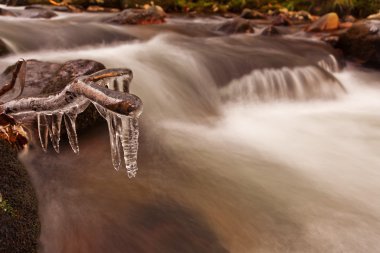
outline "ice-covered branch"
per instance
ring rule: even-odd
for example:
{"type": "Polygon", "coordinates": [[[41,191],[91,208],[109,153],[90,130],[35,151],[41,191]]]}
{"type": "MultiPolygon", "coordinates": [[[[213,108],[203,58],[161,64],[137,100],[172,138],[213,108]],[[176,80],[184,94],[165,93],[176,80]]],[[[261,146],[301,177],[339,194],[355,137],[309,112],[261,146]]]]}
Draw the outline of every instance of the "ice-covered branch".
{"type": "Polygon", "coordinates": [[[107,120],[110,136],[112,159],[115,169],[119,170],[122,165],[122,157],[124,157],[125,164],[129,177],[134,177],[137,170],[138,128],[138,118],[142,112],[142,102],[139,97],[129,93],[129,84],[132,79],[132,72],[128,69],[106,69],[87,76],[82,76],[69,83],[60,93],[44,97],[33,97],[16,100],[0,105],[0,112],[10,114],[20,121],[33,117],[37,119],[39,136],[43,150],[47,149],[49,135],[55,151],[59,153],[59,145],[62,119],[65,123],[66,129],[70,144],[75,153],[79,153],[79,149],[75,124],[77,115],[82,112],[92,103],[103,117],[107,120]]]}

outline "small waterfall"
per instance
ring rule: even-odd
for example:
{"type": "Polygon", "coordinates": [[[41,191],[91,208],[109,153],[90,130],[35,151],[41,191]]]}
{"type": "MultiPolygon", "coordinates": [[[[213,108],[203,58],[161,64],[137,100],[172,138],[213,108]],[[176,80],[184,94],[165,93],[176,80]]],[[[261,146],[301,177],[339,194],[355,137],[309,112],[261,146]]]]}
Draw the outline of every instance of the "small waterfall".
{"type": "MultiPolygon", "coordinates": [[[[339,81],[329,73],[320,67],[316,66],[306,66],[304,67],[283,67],[279,69],[271,68],[253,70],[252,72],[238,79],[234,79],[226,86],[220,90],[222,100],[227,101],[261,101],[284,100],[298,100],[303,101],[313,99],[333,99],[340,95],[345,93],[345,89],[339,81]]],[[[322,65],[329,69],[334,69],[335,66],[324,61],[322,65]]]]}

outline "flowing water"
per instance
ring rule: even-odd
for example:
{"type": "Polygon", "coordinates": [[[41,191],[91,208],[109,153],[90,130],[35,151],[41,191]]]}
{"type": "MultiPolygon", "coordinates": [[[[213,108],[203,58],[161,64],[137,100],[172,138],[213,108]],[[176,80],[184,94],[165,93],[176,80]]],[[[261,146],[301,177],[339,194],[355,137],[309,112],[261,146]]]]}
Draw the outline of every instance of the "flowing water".
{"type": "Polygon", "coordinates": [[[379,73],[348,65],[342,71],[340,62],[328,47],[316,42],[295,39],[291,35],[284,38],[273,38],[250,35],[221,36],[214,29],[224,20],[218,19],[202,20],[170,19],[166,25],[137,27],[116,27],[100,23],[102,15],[64,15],[52,20],[18,20],[11,18],[1,18],[0,34],[16,53],[0,59],[1,70],[20,58],[59,62],[81,58],[97,60],[109,67],[128,67],[135,73],[130,90],[144,101],[144,110],[140,122],[139,173],[131,181],[125,173],[113,171],[106,122],[79,136],[80,155],[73,154],[68,143],[63,143],[59,156],[51,150],[45,155],[37,145],[21,157],[31,176],[38,195],[42,230],[40,240],[40,253],[155,252],[193,252],[378,252],[380,231],[380,157],[380,100],[379,73]]]}

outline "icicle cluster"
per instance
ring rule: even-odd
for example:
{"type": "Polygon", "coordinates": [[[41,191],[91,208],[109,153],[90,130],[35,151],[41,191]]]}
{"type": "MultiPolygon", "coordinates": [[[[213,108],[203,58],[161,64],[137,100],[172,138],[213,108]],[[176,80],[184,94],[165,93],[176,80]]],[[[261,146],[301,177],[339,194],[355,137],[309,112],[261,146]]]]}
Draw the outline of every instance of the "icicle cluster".
{"type": "Polygon", "coordinates": [[[135,177],[137,170],[137,162],[138,140],[139,133],[138,124],[138,118],[142,111],[142,102],[138,97],[129,93],[129,84],[132,79],[132,72],[127,69],[106,69],[88,76],[83,76],[74,80],[60,93],[46,97],[32,98],[26,98],[9,102],[0,106],[0,110],[19,118],[33,117],[37,118],[39,138],[44,151],[47,150],[49,137],[56,152],[59,153],[59,145],[61,133],[61,126],[64,122],[70,145],[75,153],[79,153],[79,147],[76,130],[76,121],[77,115],[84,111],[91,103],[94,104],[101,116],[106,119],[108,126],[110,138],[112,160],[114,168],[118,171],[123,165],[123,159],[129,178],[135,177]]]}

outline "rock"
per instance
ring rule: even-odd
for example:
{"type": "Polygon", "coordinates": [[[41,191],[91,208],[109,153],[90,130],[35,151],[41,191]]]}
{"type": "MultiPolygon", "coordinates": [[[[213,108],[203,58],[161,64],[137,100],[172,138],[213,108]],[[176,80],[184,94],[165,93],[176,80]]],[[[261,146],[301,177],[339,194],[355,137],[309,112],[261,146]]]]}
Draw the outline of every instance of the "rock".
{"type": "Polygon", "coordinates": [[[282,13],[278,15],[273,19],[272,24],[272,25],[277,26],[290,26],[292,25],[292,21],[284,14],[282,13]]]}
{"type": "Polygon", "coordinates": [[[294,18],[298,20],[311,21],[312,21],[313,17],[312,16],[309,12],[305,11],[299,11],[295,13],[294,18]]]}
{"type": "Polygon", "coordinates": [[[380,68],[380,22],[376,20],[364,20],[359,22],[354,23],[352,27],[348,31],[344,33],[339,36],[339,40],[337,44],[337,48],[340,48],[344,53],[347,58],[351,59],[372,67],[380,68]]]}
{"type": "Polygon", "coordinates": [[[3,56],[11,53],[11,51],[4,42],[4,41],[0,39],[0,56],[3,56]]]}
{"type": "Polygon", "coordinates": [[[0,9],[0,16],[13,16],[11,17],[17,16],[15,13],[9,10],[8,10],[1,8],[0,9]]]}
{"type": "Polygon", "coordinates": [[[260,12],[255,10],[250,10],[252,9],[244,8],[240,16],[241,18],[250,19],[266,19],[266,16],[260,12]]]}
{"type": "Polygon", "coordinates": [[[217,27],[216,31],[219,32],[221,32],[225,34],[244,33],[254,33],[254,30],[252,25],[250,21],[248,20],[243,19],[239,18],[235,18],[227,21],[221,25],[217,27]]]}
{"type": "Polygon", "coordinates": [[[60,66],[56,72],[55,72],[53,77],[49,78],[48,82],[45,87],[42,91],[42,94],[47,94],[49,93],[61,91],[69,82],[75,78],[83,75],[87,75],[105,69],[104,65],[98,62],[90,60],[73,60],[66,62],[60,66]]]}
{"type": "Polygon", "coordinates": [[[160,24],[165,22],[166,13],[161,9],[163,8],[156,6],[152,6],[151,8],[142,10],[140,9],[128,9],[123,11],[119,13],[113,17],[103,20],[104,22],[122,25],[127,24],[131,25],[144,24],[160,24]]]}
{"type": "MultiPolygon", "coordinates": [[[[86,75],[96,72],[105,68],[105,66],[98,62],[90,60],[75,60],[66,62],[62,64],[47,62],[43,62],[35,60],[28,60],[26,67],[26,80],[24,92],[21,97],[26,97],[44,95],[61,91],[70,81],[79,76],[86,75]]],[[[90,106],[86,111],[79,115],[78,114],[77,127],[79,131],[87,128],[91,126],[101,118],[94,107],[90,106]]],[[[4,83],[10,79],[15,66],[14,64],[6,69],[0,77],[0,83],[4,83]]]]}
{"type": "Polygon", "coordinates": [[[380,11],[379,13],[370,15],[366,18],[368,19],[380,19],[380,11]]]}
{"type": "Polygon", "coordinates": [[[5,204],[7,211],[0,207],[0,252],[8,253],[21,253],[28,252],[33,253],[37,252],[39,233],[40,235],[40,224],[38,216],[38,203],[36,195],[27,172],[22,164],[18,161],[16,150],[6,141],[0,139],[0,189],[1,199],[0,206],[5,204]]]}
{"type": "Polygon", "coordinates": [[[30,18],[40,18],[49,19],[58,15],[54,12],[46,9],[33,8],[31,9],[26,9],[20,12],[19,16],[21,17],[30,18]]]}
{"type": "Polygon", "coordinates": [[[273,26],[269,26],[265,28],[261,33],[261,35],[266,36],[274,36],[281,35],[280,31],[275,27],[273,26]]]}
{"type": "Polygon", "coordinates": [[[311,24],[306,30],[308,32],[319,32],[335,30],[339,28],[339,18],[337,14],[333,12],[331,13],[329,13],[323,16],[311,24]]]}

